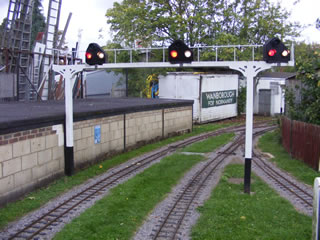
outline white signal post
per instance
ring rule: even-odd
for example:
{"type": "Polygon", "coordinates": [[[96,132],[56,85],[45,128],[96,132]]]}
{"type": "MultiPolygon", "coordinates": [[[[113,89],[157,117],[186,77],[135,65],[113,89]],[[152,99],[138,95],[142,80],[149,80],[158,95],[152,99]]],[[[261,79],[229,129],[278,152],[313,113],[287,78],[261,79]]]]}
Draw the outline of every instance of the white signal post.
{"type": "Polygon", "coordinates": [[[82,71],[83,71],[83,65],[53,65],[53,70],[59,73],[63,76],[65,85],[65,129],[66,133],[65,154],[65,174],[69,176],[73,175],[74,171],[74,162],[73,149],[74,145],[73,136],[73,106],[72,87],[72,82],[74,75],[82,71]]]}
{"type": "MultiPolygon", "coordinates": [[[[245,187],[244,192],[250,194],[251,165],[252,157],[253,120],[253,102],[254,80],[258,73],[276,66],[294,66],[294,60],[292,60],[287,63],[267,63],[264,61],[194,61],[190,63],[182,63],[172,64],[168,62],[159,62],[115,63],[108,63],[101,65],[90,66],[85,64],[77,65],[53,65],[53,70],[63,75],[65,82],[66,126],[66,143],[67,155],[71,159],[69,160],[70,166],[66,167],[66,175],[72,175],[73,171],[73,113],[72,90],[71,82],[74,74],[86,70],[109,69],[149,68],[170,68],[174,67],[179,68],[179,67],[192,68],[212,68],[216,67],[236,70],[242,73],[246,79],[247,84],[246,111],[245,161],[245,174],[244,183],[245,187]]],[[[291,59],[294,59],[294,50],[292,45],[291,55],[291,59]]]]}

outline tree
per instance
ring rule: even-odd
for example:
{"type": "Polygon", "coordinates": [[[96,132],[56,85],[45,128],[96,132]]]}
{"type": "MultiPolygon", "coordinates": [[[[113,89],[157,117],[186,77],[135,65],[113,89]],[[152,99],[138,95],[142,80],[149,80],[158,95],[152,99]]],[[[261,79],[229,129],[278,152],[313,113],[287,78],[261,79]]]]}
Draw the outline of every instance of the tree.
{"type": "MultiPolygon", "coordinates": [[[[128,95],[132,97],[137,97],[141,96],[146,84],[146,79],[148,75],[153,74],[166,74],[166,69],[115,69],[113,70],[116,74],[120,73],[124,76],[128,75],[128,95]]],[[[108,42],[106,46],[103,47],[108,56],[108,63],[121,62],[130,62],[130,53],[124,49],[121,45],[116,43],[108,42]],[[108,51],[108,49],[120,49],[117,51],[108,51]],[[121,51],[121,49],[124,50],[126,51],[121,51]]],[[[141,61],[141,58],[145,58],[145,53],[137,51],[132,51],[131,58],[132,62],[137,62],[141,61]]],[[[154,61],[159,62],[162,57],[162,51],[157,52],[149,52],[149,61],[154,61]]],[[[121,85],[125,83],[125,77],[119,80],[121,81],[121,85]]]]}
{"type": "Polygon", "coordinates": [[[107,21],[111,26],[115,42],[122,43],[126,46],[131,46],[136,39],[142,39],[145,46],[161,46],[166,45],[176,39],[181,39],[191,46],[201,45],[226,44],[250,44],[261,43],[272,37],[277,36],[282,39],[289,38],[293,38],[299,35],[297,30],[301,27],[296,23],[290,23],[288,20],[290,13],[280,7],[279,3],[275,5],[271,3],[267,0],[263,1],[259,0],[150,0],[125,0],[121,3],[114,3],[114,7],[106,12],[107,21]]]}
{"type": "Polygon", "coordinates": [[[302,83],[301,94],[301,102],[297,103],[294,99],[294,95],[289,90],[286,94],[286,99],[290,112],[290,116],[294,119],[315,124],[320,125],[320,78],[319,74],[320,64],[320,45],[318,44],[307,45],[301,42],[296,48],[296,69],[298,73],[298,79],[300,79],[302,83]]]}
{"type": "MultiPolygon", "coordinates": [[[[114,2],[113,8],[109,9],[106,14],[107,22],[111,25],[111,29],[113,36],[113,42],[120,44],[123,47],[133,47],[136,40],[142,40],[142,46],[146,47],[153,46],[168,46],[173,40],[180,39],[190,46],[212,45],[245,44],[260,44],[272,37],[277,36],[282,39],[290,40],[299,35],[300,24],[288,22],[289,12],[281,8],[279,4],[273,4],[266,0],[263,1],[259,0],[124,0],[120,3],[114,2]]],[[[234,49],[219,50],[218,56],[220,60],[233,60],[233,53],[234,49]]],[[[237,57],[241,60],[248,60],[248,57],[252,55],[252,49],[237,49],[237,57]],[[240,53],[244,58],[240,59],[240,53]]],[[[215,59],[216,55],[214,51],[207,52],[204,48],[200,53],[201,60],[215,59]]],[[[140,87],[148,76],[139,75],[134,81],[140,80],[140,87]]]]}
{"type": "MultiPolygon", "coordinates": [[[[33,8],[32,21],[31,38],[30,47],[31,49],[33,45],[38,32],[42,32],[45,31],[46,24],[44,15],[42,13],[43,8],[41,2],[41,0],[35,0],[33,8]]],[[[0,26],[0,34],[1,32],[0,39],[0,44],[1,46],[2,33],[4,28],[7,21],[7,18],[4,18],[2,23],[0,26]]]]}
{"type": "Polygon", "coordinates": [[[34,44],[38,32],[44,32],[46,27],[46,23],[44,15],[42,14],[43,8],[41,1],[42,0],[35,0],[34,2],[32,20],[31,38],[30,47],[32,48],[34,44]]]}
{"type": "Polygon", "coordinates": [[[0,46],[1,48],[2,40],[2,36],[3,38],[2,34],[5,27],[5,26],[7,19],[8,18],[4,18],[1,25],[0,26],[0,34],[1,32],[0,39],[0,46]]]}

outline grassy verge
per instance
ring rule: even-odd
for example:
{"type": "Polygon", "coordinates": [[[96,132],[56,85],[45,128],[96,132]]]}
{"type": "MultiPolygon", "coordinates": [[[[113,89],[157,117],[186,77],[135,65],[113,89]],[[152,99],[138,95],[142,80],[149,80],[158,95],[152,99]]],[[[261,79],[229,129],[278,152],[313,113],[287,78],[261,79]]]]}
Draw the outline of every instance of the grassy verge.
{"type": "Polygon", "coordinates": [[[47,187],[30,193],[22,199],[12,203],[7,204],[5,207],[0,208],[0,229],[3,229],[7,224],[40,207],[52,199],[56,197],[91,178],[103,173],[109,169],[126,161],[134,157],[138,156],[156,149],[176,141],[184,139],[188,137],[215,130],[232,125],[233,123],[227,124],[209,124],[194,126],[193,132],[188,134],[173,137],[151,144],[147,145],[135,150],[121,154],[90,167],[77,173],[71,177],[64,177],[54,182],[47,187]]]}
{"type": "Polygon", "coordinates": [[[270,153],[275,157],[270,159],[280,168],[284,169],[285,171],[289,172],[298,179],[309,185],[313,185],[314,178],[320,176],[320,174],[301,161],[292,158],[286,151],[283,147],[280,142],[280,133],[277,129],[276,131],[271,132],[264,135],[259,139],[258,146],[262,151],[270,153]]]}
{"type": "Polygon", "coordinates": [[[254,175],[252,177],[253,181],[251,187],[254,194],[248,195],[243,193],[243,184],[233,184],[228,182],[229,178],[243,178],[243,165],[229,165],[226,169],[222,178],[219,184],[214,190],[210,199],[206,202],[204,206],[199,208],[201,215],[199,220],[192,230],[192,239],[207,239],[222,240],[226,239],[239,240],[253,240],[257,239],[262,240],[294,240],[311,239],[311,218],[297,212],[288,201],[282,198],[271,189],[261,180],[254,175]]]}
{"type": "Polygon", "coordinates": [[[201,142],[195,143],[182,149],[183,152],[193,152],[206,153],[211,152],[219,146],[221,146],[222,141],[223,142],[226,143],[230,141],[235,135],[234,133],[226,133],[218,136],[211,137],[201,142]]]}

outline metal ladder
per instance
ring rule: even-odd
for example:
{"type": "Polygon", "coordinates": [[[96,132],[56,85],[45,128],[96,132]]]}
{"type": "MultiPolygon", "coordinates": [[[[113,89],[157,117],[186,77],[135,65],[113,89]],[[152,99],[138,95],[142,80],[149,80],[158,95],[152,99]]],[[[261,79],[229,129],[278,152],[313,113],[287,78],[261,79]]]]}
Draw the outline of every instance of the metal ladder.
{"type": "Polygon", "coordinates": [[[30,46],[31,30],[32,24],[33,0],[10,0],[8,10],[7,21],[5,26],[4,31],[2,42],[2,47],[7,48],[9,53],[8,62],[9,72],[13,73],[17,73],[18,80],[17,82],[18,96],[18,100],[23,101],[32,100],[36,94],[34,86],[31,86],[31,82],[28,74],[29,72],[30,46]]]}
{"type": "Polygon", "coordinates": [[[42,100],[48,100],[50,92],[51,87],[54,83],[54,79],[53,75],[49,72],[52,64],[54,61],[54,51],[57,47],[59,20],[62,0],[50,0],[48,10],[46,30],[45,38],[45,42],[44,42],[46,46],[45,55],[43,59],[43,64],[42,75],[43,77],[40,84],[42,86],[42,95],[41,93],[42,100]]]}

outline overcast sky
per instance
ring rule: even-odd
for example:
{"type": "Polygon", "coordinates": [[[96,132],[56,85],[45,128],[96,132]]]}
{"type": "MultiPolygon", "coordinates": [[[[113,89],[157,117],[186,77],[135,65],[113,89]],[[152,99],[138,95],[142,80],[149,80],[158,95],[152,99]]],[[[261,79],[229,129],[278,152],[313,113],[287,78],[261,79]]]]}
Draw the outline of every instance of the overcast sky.
{"type": "MultiPolygon", "coordinates": [[[[78,40],[79,31],[81,31],[81,35],[80,50],[85,51],[85,50],[90,42],[96,42],[101,45],[104,45],[111,38],[105,15],[107,9],[112,7],[114,2],[121,2],[121,0],[63,0],[62,5],[59,29],[63,30],[70,12],[72,12],[72,16],[66,37],[69,48],[75,47],[75,45],[78,40]],[[100,28],[103,31],[99,32],[100,28]]],[[[309,43],[314,42],[320,43],[320,31],[315,28],[315,22],[318,17],[320,17],[320,0],[301,0],[295,5],[292,4],[298,0],[280,0],[282,7],[292,12],[291,20],[298,21],[303,24],[312,24],[312,26],[307,28],[306,30],[302,32],[302,39],[309,43]]],[[[8,6],[9,0],[0,0],[0,20],[7,16],[8,6]]],[[[47,15],[48,0],[42,0],[44,8],[43,15],[47,15]]],[[[278,0],[270,0],[275,2],[278,0]]]]}

